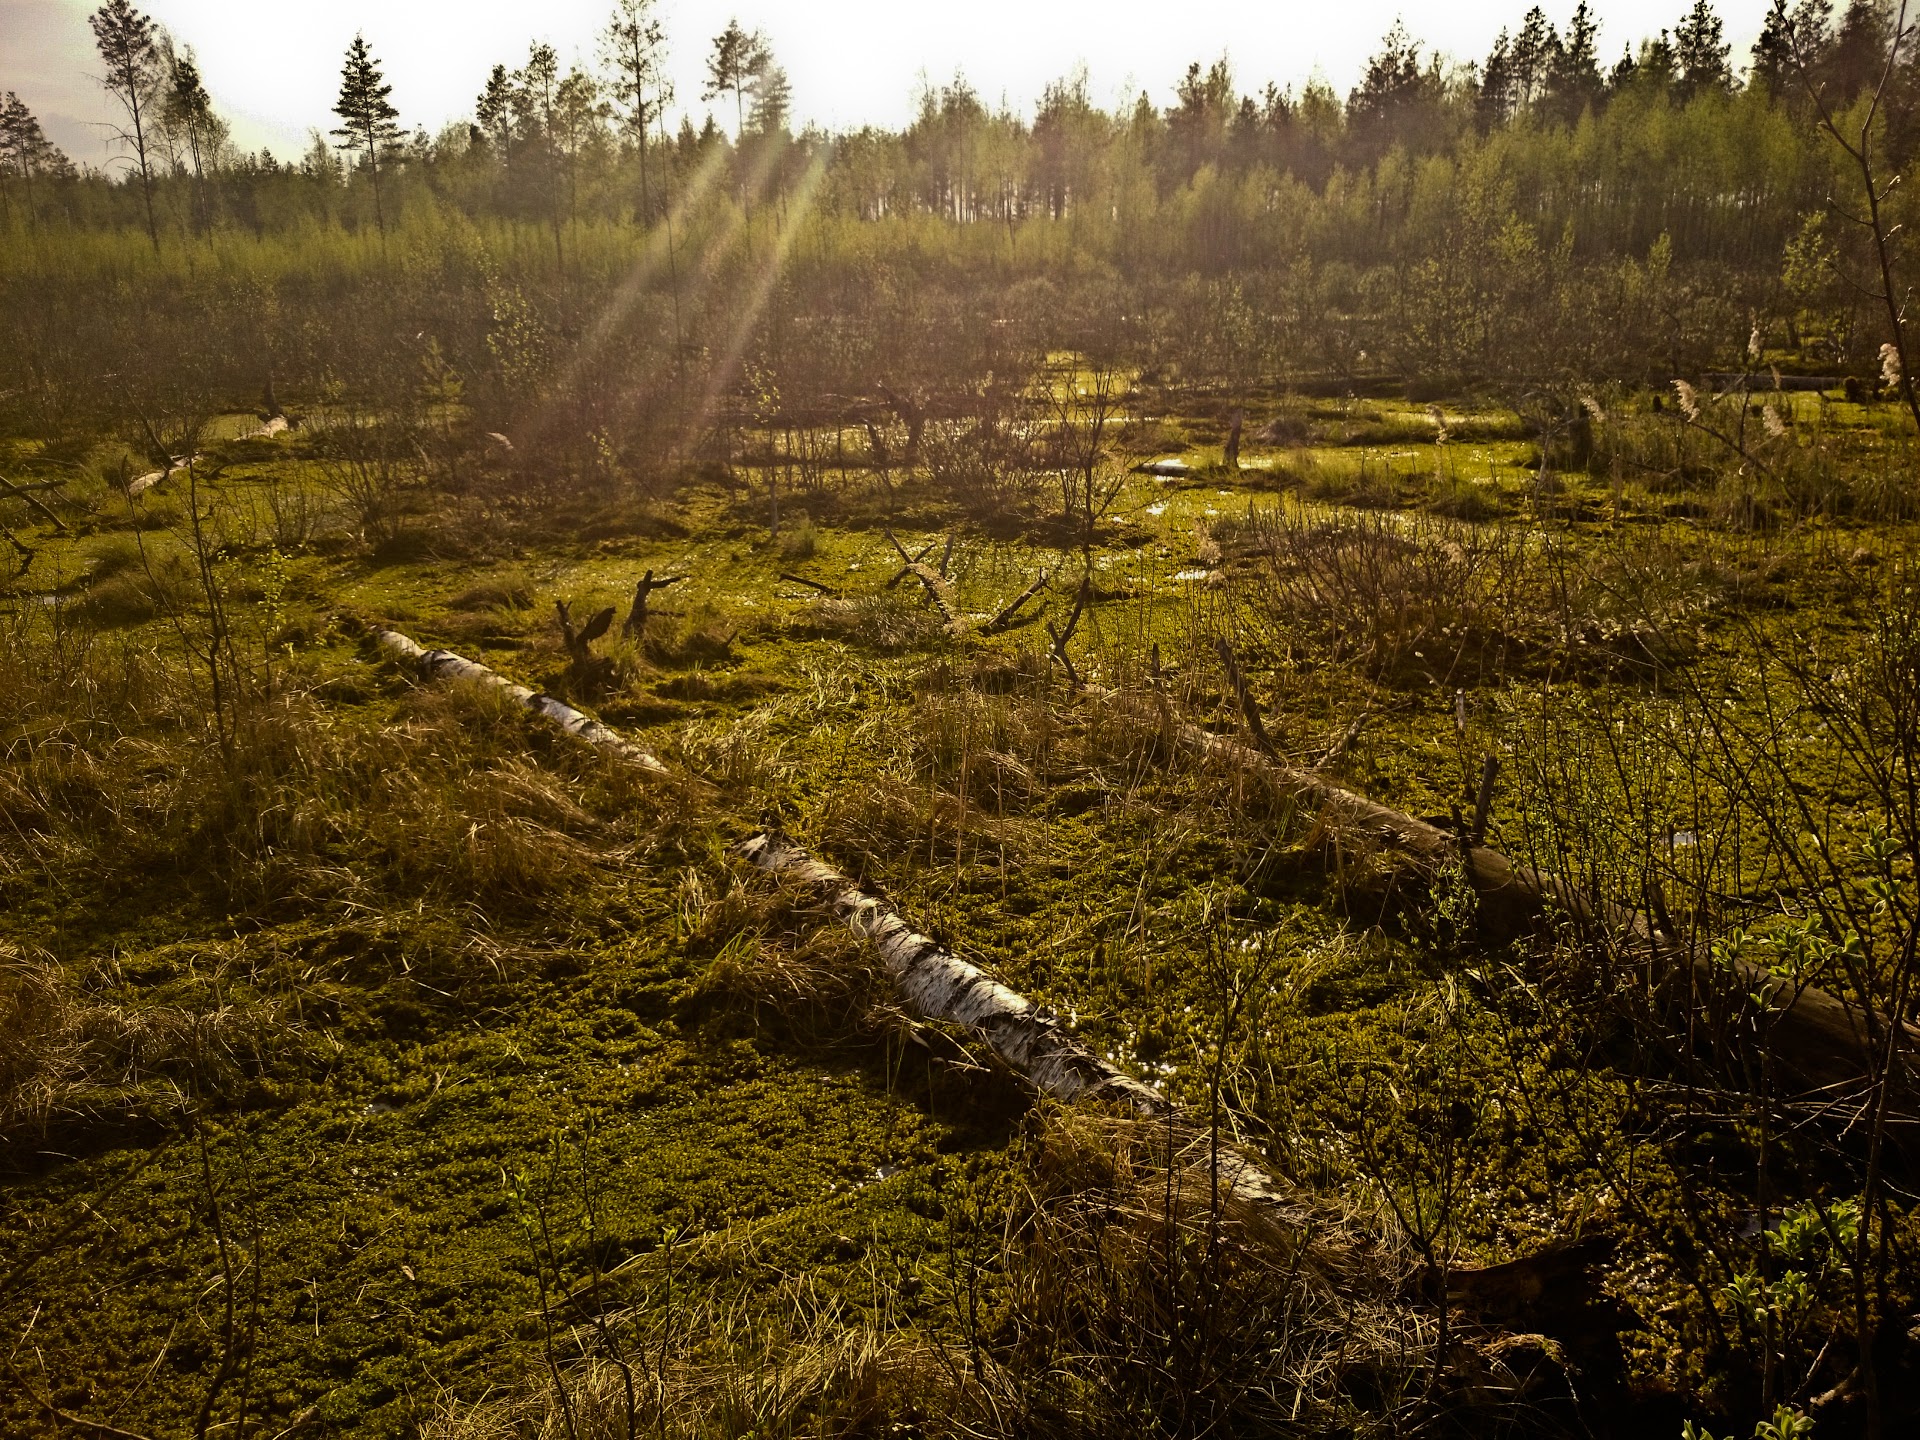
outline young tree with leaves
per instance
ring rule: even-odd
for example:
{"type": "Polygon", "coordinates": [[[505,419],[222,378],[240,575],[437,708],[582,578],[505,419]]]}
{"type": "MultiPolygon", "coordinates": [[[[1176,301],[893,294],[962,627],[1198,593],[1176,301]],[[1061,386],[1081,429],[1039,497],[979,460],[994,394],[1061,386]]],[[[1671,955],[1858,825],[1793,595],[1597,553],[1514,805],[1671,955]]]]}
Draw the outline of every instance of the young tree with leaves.
{"type": "Polygon", "coordinates": [[[120,105],[128,123],[118,129],[116,139],[131,148],[141,182],[147,228],[154,251],[159,252],[149,152],[149,131],[164,78],[161,72],[156,22],[124,0],[111,0],[88,18],[105,70],[100,82],[120,105]]]}
{"type": "Polygon", "coordinates": [[[387,83],[363,36],[358,33],[348,49],[343,67],[341,88],[333,112],[342,118],[343,125],[330,132],[342,142],[340,148],[364,156],[372,178],[378,230],[384,239],[385,230],[379,166],[380,151],[396,142],[402,132],[396,122],[398,111],[390,102],[391,85],[387,83]]]}

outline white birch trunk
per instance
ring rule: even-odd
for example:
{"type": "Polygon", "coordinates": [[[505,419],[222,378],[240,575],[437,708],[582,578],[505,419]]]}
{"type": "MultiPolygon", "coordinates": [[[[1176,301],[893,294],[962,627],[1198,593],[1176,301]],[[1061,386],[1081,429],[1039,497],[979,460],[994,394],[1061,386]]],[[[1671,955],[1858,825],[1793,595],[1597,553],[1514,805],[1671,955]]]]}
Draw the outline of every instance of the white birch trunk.
{"type": "Polygon", "coordinates": [[[444,649],[426,650],[400,632],[376,628],[373,638],[393,656],[416,667],[424,677],[464,679],[496,688],[583,741],[653,773],[665,775],[669,769],[661,760],[595,719],[558,700],[511,681],[483,665],[444,649]]]}

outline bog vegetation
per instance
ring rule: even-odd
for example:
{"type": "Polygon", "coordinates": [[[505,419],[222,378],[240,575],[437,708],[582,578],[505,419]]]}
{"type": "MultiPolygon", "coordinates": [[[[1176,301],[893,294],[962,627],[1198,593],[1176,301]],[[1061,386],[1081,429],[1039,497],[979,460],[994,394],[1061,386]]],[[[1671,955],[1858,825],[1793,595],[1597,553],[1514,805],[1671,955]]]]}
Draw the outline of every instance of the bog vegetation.
{"type": "Polygon", "coordinates": [[[1920,72],[1904,7],[1779,5],[1740,74],[1707,0],[1609,65],[1584,2],[1561,30],[1536,8],[1464,67],[1394,29],[1355,90],[1241,95],[1224,58],[1113,114],[1070,72],[1028,117],[991,109],[955,76],[902,132],[793,133],[779,57],[738,23],[711,42],[705,128],[663,86],[665,33],[648,0],[621,0],[591,71],[541,45],[479,77],[472,123],[414,133],[371,31],[347,53],[332,131],[295,163],[235,152],[186,46],[120,0],[92,17],[127,156],[112,175],[74,170],[12,94],[0,108],[0,739],[0,1429],[16,1435],[510,1437],[1433,1435],[1895,1436],[1919,1421],[1920,584],[1909,247],[1920,72]],[[563,708],[409,647],[457,652],[563,708]]]}

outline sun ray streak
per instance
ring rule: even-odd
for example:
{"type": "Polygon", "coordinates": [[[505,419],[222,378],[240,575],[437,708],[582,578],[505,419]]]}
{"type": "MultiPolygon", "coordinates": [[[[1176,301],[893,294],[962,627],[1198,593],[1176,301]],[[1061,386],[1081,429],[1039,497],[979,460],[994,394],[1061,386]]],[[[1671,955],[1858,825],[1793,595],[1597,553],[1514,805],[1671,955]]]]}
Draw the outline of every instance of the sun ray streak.
{"type": "MultiPolygon", "coordinates": [[[[553,398],[572,394],[589,367],[599,361],[627,318],[667,261],[668,226],[656,225],[635,263],[574,348],[550,394],[553,398]]],[[[710,194],[724,169],[726,156],[716,147],[695,172],[673,206],[671,223],[685,231],[688,221],[710,194]]],[[[545,433],[547,426],[557,418],[555,401],[552,397],[529,418],[527,429],[535,439],[545,433]]]]}
{"type": "Polygon", "coordinates": [[[780,229],[773,248],[736,319],[729,343],[709,372],[707,387],[687,420],[689,435],[696,434],[707,422],[724,391],[734,383],[759,318],[777,282],[793,243],[810,214],[828,167],[827,155],[816,151],[794,192],[789,221],[780,229]]]}

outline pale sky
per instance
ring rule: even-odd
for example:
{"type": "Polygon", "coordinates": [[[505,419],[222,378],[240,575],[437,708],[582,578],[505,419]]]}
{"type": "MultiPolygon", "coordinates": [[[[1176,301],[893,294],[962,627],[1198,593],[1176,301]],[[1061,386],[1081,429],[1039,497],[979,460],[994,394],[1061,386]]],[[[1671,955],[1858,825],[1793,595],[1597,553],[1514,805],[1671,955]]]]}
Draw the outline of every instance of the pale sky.
{"type": "MultiPolygon", "coordinates": [[[[1270,80],[1296,89],[1317,70],[1344,96],[1397,16],[1420,41],[1463,61],[1483,57],[1501,27],[1515,28],[1532,0],[1419,5],[1399,0],[1176,0],[1107,0],[1098,6],[1029,0],[980,0],[914,5],[892,0],[662,0],[679,108],[701,119],[709,107],[699,99],[705,53],[730,16],[764,30],[792,81],[795,119],[832,129],[905,123],[921,79],[943,84],[959,69],[991,107],[1003,99],[1028,117],[1044,85],[1085,63],[1097,103],[1126,104],[1142,89],[1163,106],[1189,61],[1229,56],[1241,91],[1255,92],[1270,80]]],[[[545,0],[537,6],[494,0],[334,0],[324,5],[261,0],[153,0],[143,7],[197,53],[208,88],[243,147],[270,146],[285,160],[304,148],[310,127],[330,128],[342,54],[356,31],[363,31],[386,72],[403,125],[429,129],[468,115],[493,63],[519,64],[532,40],[551,42],[563,58],[592,64],[612,0],[545,0]]],[[[93,77],[99,70],[85,18],[97,0],[0,0],[0,90],[15,90],[76,161],[100,165],[110,155],[101,125],[111,113],[93,77]]],[[[1691,0],[1596,0],[1603,63],[1610,65],[1625,45],[1674,24],[1691,0]]],[[[1744,66],[1768,0],[1719,0],[1736,68],[1744,66]]],[[[1574,0],[1548,0],[1549,18],[1564,27],[1574,0]]]]}

